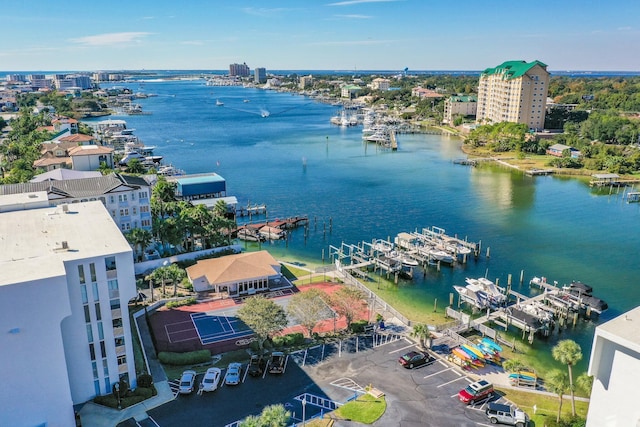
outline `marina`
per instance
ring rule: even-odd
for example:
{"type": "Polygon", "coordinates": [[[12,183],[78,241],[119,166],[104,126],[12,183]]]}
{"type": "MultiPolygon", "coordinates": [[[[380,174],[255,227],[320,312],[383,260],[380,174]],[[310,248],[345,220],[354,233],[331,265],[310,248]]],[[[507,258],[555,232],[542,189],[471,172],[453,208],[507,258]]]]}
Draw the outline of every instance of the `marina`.
{"type": "MultiPolygon", "coordinates": [[[[580,322],[580,327],[571,330],[570,337],[580,344],[587,360],[595,325],[633,307],[640,298],[640,289],[633,285],[634,267],[623,254],[639,253],[640,243],[628,236],[637,226],[638,210],[619,208],[626,200],[591,193],[588,185],[579,180],[554,178],[532,180],[484,161],[476,168],[460,168],[452,162],[464,156],[459,149],[461,142],[457,137],[424,133],[402,134],[397,155],[389,150],[371,150],[372,144],[363,144],[361,126],[339,127],[328,122],[336,110],[336,106],[310,101],[308,97],[236,86],[214,87],[215,96],[203,81],[145,82],[145,89],[159,96],[137,100],[152,116],[126,116],[128,126],[169,163],[192,174],[215,171],[224,176],[243,207],[248,199],[267,202],[269,218],[288,217],[294,209],[302,209],[311,215],[308,229],[291,230],[286,240],[274,241],[269,250],[278,258],[299,260],[310,266],[320,266],[329,246],[340,247],[342,242],[370,241],[373,235],[392,241],[400,232],[413,230],[416,224],[436,224],[448,230],[456,230],[463,241],[466,235],[484,237],[477,257],[469,253],[466,264],[461,258],[453,264],[429,265],[426,276],[419,266],[411,280],[399,277],[399,286],[391,291],[399,304],[415,307],[415,317],[432,312],[437,298],[439,315],[445,311],[442,301],[447,301],[454,285],[465,285],[465,278],[485,277],[487,268],[493,281],[505,285],[509,273],[522,270],[544,272],[564,284],[579,276],[589,280],[611,307],[595,322],[580,322]],[[251,99],[246,108],[263,106],[272,111],[289,111],[266,118],[215,106],[216,99],[251,99]],[[617,218],[603,227],[602,218],[617,218]],[[333,216],[333,228],[330,232],[328,218],[333,216]],[[572,215],[561,214],[571,205],[572,215]],[[490,258],[485,257],[490,242],[490,258]]],[[[538,289],[515,280],[511,291],[533,296],[538,289]]],[[[548,352],[539,352],[543,363],[554,364],[548,352]]],[[[553,345],[558,335],[551,335],[541,348],[553,345]]],[[[385,283],[380,285],[381,296],[385,295],[385,283]]]]}

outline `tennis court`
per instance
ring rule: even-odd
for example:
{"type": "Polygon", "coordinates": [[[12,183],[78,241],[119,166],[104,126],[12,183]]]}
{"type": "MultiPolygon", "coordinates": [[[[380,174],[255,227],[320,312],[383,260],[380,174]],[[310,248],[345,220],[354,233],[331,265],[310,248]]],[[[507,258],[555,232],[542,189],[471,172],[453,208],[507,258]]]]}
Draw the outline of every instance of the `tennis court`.
{"type": "Polygon", "coordinates": [[[224,313],[220,314],[202,313],[191,313],[191,319],[198,334],[200,340],[203,345],[211,344],[217,342],[251,336],[253,333],[251,329],[235,316],[228,316],[224,313]]]}

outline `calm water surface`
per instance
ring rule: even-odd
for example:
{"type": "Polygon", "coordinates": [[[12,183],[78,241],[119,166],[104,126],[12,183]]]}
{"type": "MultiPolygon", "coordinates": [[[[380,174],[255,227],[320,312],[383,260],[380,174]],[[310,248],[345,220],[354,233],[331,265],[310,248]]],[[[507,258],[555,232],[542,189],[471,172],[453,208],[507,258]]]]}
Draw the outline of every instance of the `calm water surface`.
{"type": "MultiPolygon", "coordinates": [[[[130,89],[159,95],[138,101],[150,115],[121,117],[147,145],[157,145],[156,154],[189,173],[217,172],[227,180],[227,194],[237,196],[240,204],[266,203],[270,218],[307,214],[311,219],[309,238],[305,239],[302,230],[295,232],[286,246],[281,242],[270,247],[281,259],[301,259],[317,266],[330,245],[353,244],[434,225],[473,241],[482,241],[483,248],[490,247],[490,260],[483,256],[464,265],[433,271],[401,285],[399,294],[432,310],[434,297],[446,302],[454,284],[463,284],[465,277],[485,276],[506,285],[508,273],[514,276],[514,290],[529,294],[528,280],[535,275],[566,283],[578,279],[594,286],[594,294],[608,301],[610,308],[597,322],[604,321],[638,305],[640,289],[637,278],[640,243],[637,230],[640,214],[640,205],[623,203],[621,194],[596,195],[583,181],[550,177],[533,178],[497,167],[472,168],[453,164],[452,160],[462,157],[460,139],[435,135],[400,135],[398,152],[383,151],[361,142],[361,127],[343,129],[328,123],[338,107],[321,104],[302,96],[238,87],[208,87],[201,81],[129,83],[130,89]],[[517,284],[521,269],[525,271],[525,286],[517,284]],[[218,98],[225,106],[215,106],[218,98]]],[[[582,344],[586,365],[596,322],[582,322],[569,336],[582,344]]],[[[556,337],[539,345],[552,345],[556,337]]]]}

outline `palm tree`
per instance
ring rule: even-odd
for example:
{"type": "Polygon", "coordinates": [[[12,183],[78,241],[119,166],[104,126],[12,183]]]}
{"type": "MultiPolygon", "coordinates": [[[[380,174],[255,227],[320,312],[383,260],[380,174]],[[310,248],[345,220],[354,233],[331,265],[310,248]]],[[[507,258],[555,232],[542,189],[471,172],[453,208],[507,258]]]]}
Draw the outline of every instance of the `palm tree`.
{"type": "Polygon", "coordinates": [[[559,370],[554,370],[550,372],[545,381],[545,387],[551,392],[555,394],[559,397],[559,407],[557,417],[557,421],[559,424],[562,408],[563,400],[563,396],[570,387],[569,380],[567,374],[559,370]]]}
{"type": "Polygon", "coordinates": [[[586,372],[582,374],[576,378],[576,385],[582,390],[589,395],[591,394],[592,386],[593,386],[594,378],[593,376],[589,376],[586,372]]]}
{"type": "Polygon", "coordinates": [[[430,342],[432,335],[427,325],[423,324],[415,324],[411,333],[409,334],[413,337],[418,338],[420,343],[421,347],[425,348],[430,346],[430,342]]]}
{"type": "Polygon", "coordinates": [[[142,254],[145,248],[152,242],[153,238],[152,234],[147,230],[139,228],[135,228],[125,234],[125,237],[132,246],[136,255],[136,259],[142,260],[142,254]],[[138,248],[140,249],[138,252],[138,248]]]}
{"type": "Polygon", "coordinates": [[[576,415],[574,389],[572,373],[572,366],[582,359],[583,356],[581,351],[581,347],[575,341],[567,339],[559,341],[557,345],[552,348],[552,355],[555,360],[567,365],[568,370],[570,391],[571,395],[572,410],[572,414],[575,418],[576,415]]]}

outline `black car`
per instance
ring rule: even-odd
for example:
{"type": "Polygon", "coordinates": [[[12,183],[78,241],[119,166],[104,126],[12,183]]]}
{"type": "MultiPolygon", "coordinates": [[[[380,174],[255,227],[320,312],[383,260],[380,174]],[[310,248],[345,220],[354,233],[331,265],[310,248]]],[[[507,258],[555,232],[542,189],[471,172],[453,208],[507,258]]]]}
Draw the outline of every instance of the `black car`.
{"type": "Polygon", "coordinates": [[[256,377],[262,375],[266,366],[266,362],[262,356],[258,355],[252,355],[249,365],[248,370],[249,375],[256,377]]]}
{"type": "Polygon", "coordinates": [[[425,352],[414,351],[410,351],[399,358],[399,362],[404,368],[411,369],[428,364],[434,361],[435,359],[434,357],[425,352]]]}

